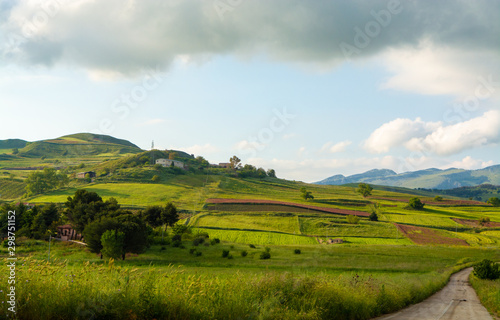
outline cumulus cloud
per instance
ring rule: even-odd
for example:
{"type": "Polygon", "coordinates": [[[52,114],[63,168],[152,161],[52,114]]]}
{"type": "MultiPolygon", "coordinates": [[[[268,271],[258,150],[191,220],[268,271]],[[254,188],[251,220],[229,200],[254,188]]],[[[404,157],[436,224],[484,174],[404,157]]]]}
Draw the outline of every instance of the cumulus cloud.
{"type": "Polygon", "coordinates": [[[485,87],[489,76],[498,74],[500,70],[500,64],[490,62],[498,60],[498,52],[490,51],[478,51],[476,47],[462,48],[440,46],[424,38],[416,47],[406,47],[390,48],[379,56],[392,75],[380,85],[382,89],[395,89],[429,95],[440,95],[444,94],[457,95],[471,95],[481,99],[489,98],[495,91],[489,86],[485,87]]]}
{"type": "Polygon", "coordinates": [[[387,123],[376,129],[364,143],[365,148],[369,151],[378,153],[387,152],[394,147],[403,146],[412,151],[416,151],[441,155],[446,155],[455,154],[465,150],[498,143],[500,140],[500,111],[491,110],[478,117],[451,125],[445,125],[441,122],[425,122],[418,118],[416,120],[404,119],[397,119],[387,123]]]}
{"type": "Polygon", "coordinates": [[[352,144],[352,142],[348,140],[340,142],[339,142],[335,144],[332,142],[328,142],[324,144],[320,150],[320,152],[324,152],[335,153],[346,151],[345,150],[348,146],[352,144]]]}
{"type": "Polygon", "coordinates": [[[475,159],[470,156],[467,156],[461,160],[457,161],[454,161],[441,168],[446,169],[451,167],[470,170],[479,169],[494,165],[494,163],[492,160],[488,161],[484,161],[479,159],[475,159]]]}
{"type": "Polygon", "coordinates": [[[401,145],[416,136],[424,136],[436,129],[441,125],[439,122],[425,122],[418,118],[414,120],[401,118],[396,119],[384,124],[373,132],[368,139],[364,142],[364,146],[367,151],[374,153],[383,153],[387,152],[392,148],[401,145]]]}
{"type": "Polygon", "coordinates": [[[436,128],[430,133],[423,137],[415,137],[409,140],[404,146],[413,151],[418,151],[431,152],[440,155],[447,155],[459,153],[464,150],[497,143],[500,141],[500,111],[493,110],[485,113],[481,116],[473,119],[452,125],[446,126],[440,126],[436,128]]]}
{"type": "Polygon", "coordinates": [[[388,1],[314,1],[284,0],[270,1],[258,0],[238,2],[234,1],[122,0],[97,1],[91,0],[55,0],[43,2],[25,0],[11,1],[0,7],[0,52],[5,62],[26,65],[40,65],[73,64],[89,70],[130,75],[155,66],[166,68],[178,59],[190,61],[225,54],[244,56],[263,53],[271,59],[290,62],[309,63],[332,66],[346,60],[341,44],[356,46],[357,29],[366,34],[368,27],[378,23],[380,31],[369,37],[367,45],[359,46],[352,59],[368,57],[390,48],[405,46],[416,46],[424,38],[441,45],[460,49],[473,47],[477,51],[489,51],[498,53],[498,42],[500,1],[401,1],[400,13],[392,14],[386,22],[379,23],[375,17],[388,10],[388,1]],[[217,6],[221,1],[226,5],[223,9],[217,6]]]}

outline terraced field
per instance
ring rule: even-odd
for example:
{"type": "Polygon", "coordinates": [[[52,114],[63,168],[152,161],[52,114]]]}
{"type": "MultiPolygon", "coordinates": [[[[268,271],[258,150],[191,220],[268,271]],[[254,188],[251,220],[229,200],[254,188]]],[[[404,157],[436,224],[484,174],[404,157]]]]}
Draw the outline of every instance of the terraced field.
{"type": "Polygon", "coordinates": [[[23,182],[15,180],[4,179],[0,179],[0,200],[8,200],[15,199],[20,197],[24,194],[25,190],[25,185],[23,182]]]}
{"type": "Polygon", "coordinates": [[[465,240],[448,236],[445,232],[433,229],[406,225],[396,224],[399,230],[407,236],[411,240],[416,244],[425,245],[452,245],[467,246],[469,245],[465,240]]]}
{"type": "Polygon", "coordinates": [[[314,237],[303,236],[284,233],[280,233],[269,231],[268,232],[262,231],[245,231],[233,230],[215,229],[204,227],[199,227],[194,229],[206,232],[210,235],[210,238],[218,238],[223,241],[245,244],[266,245],[313,245],[318,243],[314,237]]]}

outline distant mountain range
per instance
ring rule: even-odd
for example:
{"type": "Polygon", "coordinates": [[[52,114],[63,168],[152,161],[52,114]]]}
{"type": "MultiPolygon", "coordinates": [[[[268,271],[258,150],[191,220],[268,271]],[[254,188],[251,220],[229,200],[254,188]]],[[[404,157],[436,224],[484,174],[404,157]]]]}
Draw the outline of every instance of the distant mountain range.
{"type": "Polygon", "coordinates": [[[374,169],[361,174],[357,174],[349,176],[335,175],[315,183],[317,184],[326,185],[342,185],[352,183],[359,183],[361,182],[379,185],[412,188],[441,189],[450,189],[468,186],[475,186],[483,184],[487,184],[500,185],[500,165],[495,165],[483,169],[473,170],[469,170],[452,168],[444,170],[434,168],[398,174],[390,169],[374,169]]]}

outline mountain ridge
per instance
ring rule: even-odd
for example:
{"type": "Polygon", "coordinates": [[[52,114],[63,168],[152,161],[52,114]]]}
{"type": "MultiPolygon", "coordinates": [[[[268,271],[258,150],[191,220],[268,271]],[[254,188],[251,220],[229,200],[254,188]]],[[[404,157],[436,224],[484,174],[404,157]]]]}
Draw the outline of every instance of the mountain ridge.
{"type": "Polygon", "coordinates": [[[335,175],[314,183],[322,185],[340,185],[352,183],[369,183],[388,186],[412,188],[440,189],[444,190],[468,186],[476,186],[484,184],[500,185],[500,165],[494,165],[482,169],[470,170],[454,168],[443,169],[431,168],[420,170],[401,173],[397,173],[388,169],[373,169],[363,173],[346,176],[339,174],[335,175]]]}

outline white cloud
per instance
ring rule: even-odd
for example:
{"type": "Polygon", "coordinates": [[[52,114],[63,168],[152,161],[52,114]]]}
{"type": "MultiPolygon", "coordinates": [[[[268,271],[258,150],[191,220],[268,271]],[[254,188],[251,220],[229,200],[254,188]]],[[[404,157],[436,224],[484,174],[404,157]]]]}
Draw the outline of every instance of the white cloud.
{"type": "Polygon", "coordinates": [[[328,142],[324,144],[320,150],[320,152],[324,153],[325,152],[334,153],[343,152],[348,146],[352,144],[352,142],[348,140],[344,140],[346,141],[339,142],[335,144],[332,143],[334,142],[328,142]]]}
{"type": "Polygon", "coordinates": [[[500,111],[493,110],[485,113],[481,116],[470,120],[447,126],[440,126],[436,128],[430,133],[422,137],[414,137],[404,144],[409,150],[416,151],[431,152],[440,155],[446,155],[455,154],[465,150],[498,143],[500,140],[500,111]]]}
{"type": "Polygon", "coordinates": [[[486,78],[490,75],[497,75],[500,70],[500,64],[491,61],[498,61],[498,53],[494,51],[482,51],[475,48],[461,48],[441,46],[424,39],[415,47],[410,46],[391,48],[379,54],[388,70],[393,74],[380,87],[384,89],[395,89],[429,95],[441,95],[446,94],[460,96],[474,94],[476,89],[481,83],[478,79],[479,77],[486,78]]]}
{"type": "Polygon", "coordinates": [[[384,124],[373,132],[368,139],[364,142],[364,146],[367,151],[374,153],[383,153],[387,152],[392,148],[403,144],[415,136],[424,136],[437,128],[441,125],[439,122],[425,122],[418,118],[414,120],[408,119],[398,118],[396,119],[384,124]]]}
{"type": "Polygon", "coordinates": [[[470,156],[468,156],[459,161],[454,161],[446,165],[441,167],[443,169],[449,168],[451,167],[470,170],[479,169],[494,165],[494,163],[492,160],[488,161],[484,161],[479,159],[475,159],[470,156]]]}
{"type": "Polygon", "coordinates": [[[304,156],[305,152],[306,152],[306,148],[304,147],[300,147],[298,151],[298,156],[300,157],[304,156]]]}
{"type": "Polygon", "coordinates": [[[364,146],[369,152],[380,153],[387,152],[392,148],[401,146],[405,146],[408,150],[441,155],[446,155],[455,154],[465,150],[487,145],[498,143],[500,140],[500,111],[493,110],[485,113],[481,116],[455,124],[446,126],[441,122],[425,122],[418,118],[416,120],[404,119],[399,118],[384,124],[373,132],[365,142],[364,146]]]}

